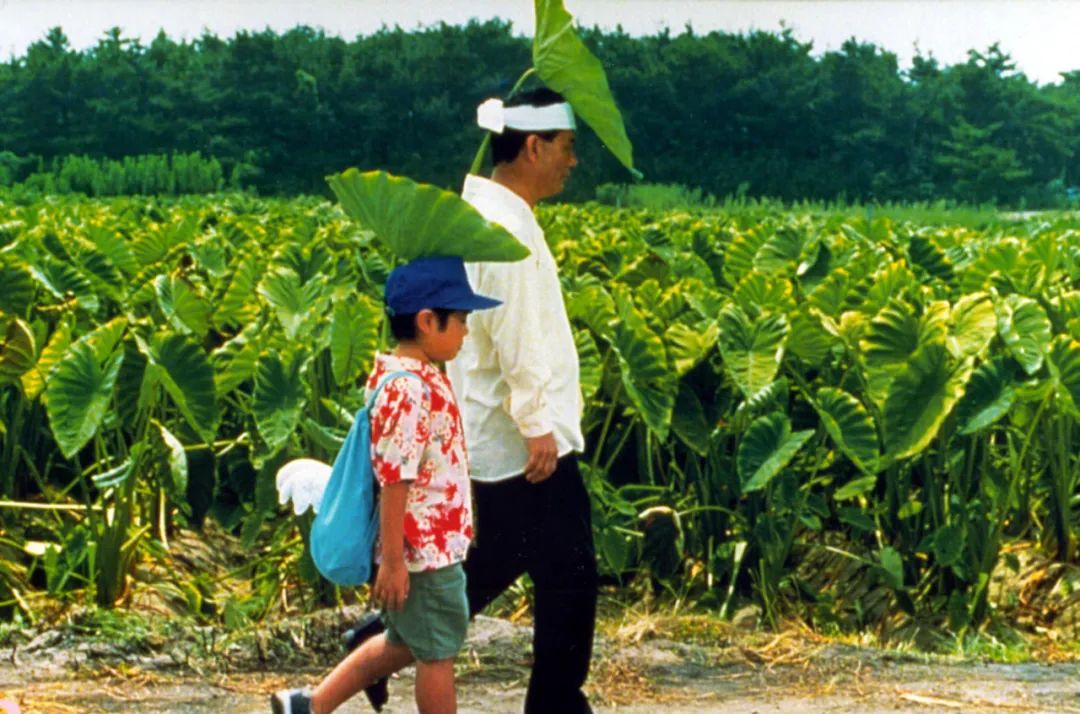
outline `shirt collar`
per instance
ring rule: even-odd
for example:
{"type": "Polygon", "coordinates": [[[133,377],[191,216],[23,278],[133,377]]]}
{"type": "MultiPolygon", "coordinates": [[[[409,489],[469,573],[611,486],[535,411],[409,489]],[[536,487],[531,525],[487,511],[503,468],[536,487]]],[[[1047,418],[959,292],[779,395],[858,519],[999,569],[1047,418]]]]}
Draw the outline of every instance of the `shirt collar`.
{"type": "Polygon", "coordinates": [[[429,380],[433,377],[433,373],[437,374],[440,372],[432,365],[415,358],[404,356],[400,356],[390,353],[380,353],[375,357],[383,366],[385,372],[403,371],[402,370],[414,372],[429,380]]]}
{"type": "Polygon", "coordinates": [[[471,202],[475,199],[495,201],[516,213],[535,219],[533,211],[529,204],[520,196],[506,187],[490,179],[470,174],[466,176],[462,195],[464,199],[471,202]]]}

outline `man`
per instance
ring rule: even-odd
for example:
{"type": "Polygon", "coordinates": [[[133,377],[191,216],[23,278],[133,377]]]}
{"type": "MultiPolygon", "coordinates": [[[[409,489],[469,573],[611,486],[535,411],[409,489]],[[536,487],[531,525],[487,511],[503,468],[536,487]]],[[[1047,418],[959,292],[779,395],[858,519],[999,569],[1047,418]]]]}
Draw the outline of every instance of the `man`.
{"type": "Polygon", "coordinates": [[[581,689],[588,674],[594,628],[597,587],[589,502],[575,456],[585,446],[580,424],[582,410],[578,360],[555,263],[533,211],[538,201],[559,194],[576,162],[574,116],[570,105],[558,94],[543,87],[502,102],[490,99],[478,108],[478,124],[492,132],[493,173],[490,179],[469,175],[462,196],[489,220],[502,225],[532,251],[529,258],[515,263],[479,263],[466,266],[473,288],[505,303],[487,314],[475,313],[469,317],[470,338],[447,370],[462,408],[476,503],[476,540],[465,561],[470,612],[475,615],[526,572],[532,579],[535,593],[533,668],[525,703],[525,714],[573,714],[592,711],[581,689]]]}
{"type": "MultiPolygon", "coordinates": [[[[538,201],[559,194],[577,161],[574,148],[576,126],[571,106],[556,92],[543,88],[517,95],[505,103],[489,99],[478,108],[478,125],[492,132],[493,173],[490,179],[469,175],[462,196],[489,220],[502,225],[532,251],[530,257],[515,263],[473,263],[466,266],[472,288],[504,303],[500,308],[469,316],[469,338],[446,368],[463,414],[475,502],[476,536],[465,562],[470,615],[477,614],[526,572],[534,582],[534,662],[525,702],[525,714],[575,714],[592,712],[582,689],[588,674],[595,621],[597,578],[589,502],[575,456],[585,446],[580,424],[582,410],[578,360],[555,263],[533,211],[538,201]]],[[[350,648],[382,630],[378,620],[368,619],[346,634],[350,648]]],[[[386,699],[385,680],[366,690],[377,709],[386,699]]]]}

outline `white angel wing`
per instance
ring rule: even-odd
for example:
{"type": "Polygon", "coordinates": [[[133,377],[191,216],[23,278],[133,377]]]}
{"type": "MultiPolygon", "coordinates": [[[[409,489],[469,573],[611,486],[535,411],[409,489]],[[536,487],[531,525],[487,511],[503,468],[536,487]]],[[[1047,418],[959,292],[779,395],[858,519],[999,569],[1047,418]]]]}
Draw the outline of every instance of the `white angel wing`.
{"type": "Polygon", "coordinates": [[[279,503],[283,505],[292,500],[294,514],[299,515],[311,508],[316,514],[331,472],[331,466],[323,462],[307,458],[291,460],[280,468],[276,475],[276,486],[278,493],[279,503]]]}

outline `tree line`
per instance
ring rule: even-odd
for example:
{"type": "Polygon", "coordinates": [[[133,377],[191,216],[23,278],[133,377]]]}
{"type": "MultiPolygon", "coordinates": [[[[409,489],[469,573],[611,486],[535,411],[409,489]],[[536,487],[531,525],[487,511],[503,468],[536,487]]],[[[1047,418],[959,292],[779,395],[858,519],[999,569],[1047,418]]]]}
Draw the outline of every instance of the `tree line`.
{"type": "MultiPolygon", "coordinates": [[[[646,181],[688,186],[716,196],[769,196],[788,200],[909,201],[947,199],[965,203],[1036,207],[1063,206],[1075,199],[1080,180],[1080,71],[1064,73],[1060,82],[1041,85],[1027,78],[998,46],[971,52],[965,63],[944,66],[931,56],[917,56],[910,69],[900,70],[895,54],[852,38],[838,50],[818,54],[791,33],[662,32],[641,38],[593,28],[581,34],[605,66],[646,181]]],[[[131,156],[198,154],[220,164],[221,175],[264,194],[327,193],[323,177],[349,166],[378,168],[457,189],[483,134],[473,123],[475,106],[487,96],[504,95],[530,62],[528,39],[515,35],[510,23],[494,20],[408,31],[393,27],[348,41],[302,26],[286,32],[243,32],[225,40],[207,32],[194,41],[176,41],[162,33],[145,45],[113,28],[91,50],[74,51],[60,27],[0,66],[0,183],[14,183],[58,169],[69,156],[118,161],[131,156]]],[[[582,161],[566,197],[591,199],[602,184],[630,182],[629,176],[586,129],[578,142],[582,161]]]]}

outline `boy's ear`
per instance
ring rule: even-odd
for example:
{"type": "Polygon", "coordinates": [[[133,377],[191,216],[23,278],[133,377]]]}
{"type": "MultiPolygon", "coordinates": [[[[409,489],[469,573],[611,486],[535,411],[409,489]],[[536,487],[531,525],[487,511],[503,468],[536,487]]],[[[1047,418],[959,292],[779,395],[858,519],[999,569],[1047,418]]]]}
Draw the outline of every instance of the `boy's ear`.
{"type": "Polygon", "coordinates": [[[438,320],[437,316],[433,310],[424,308],[418,312],[415,319],[415,325],[418,334],[430,334],[437,331],[438,324],[438,320]]]}

